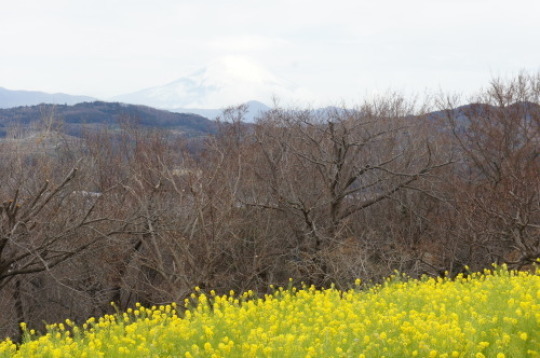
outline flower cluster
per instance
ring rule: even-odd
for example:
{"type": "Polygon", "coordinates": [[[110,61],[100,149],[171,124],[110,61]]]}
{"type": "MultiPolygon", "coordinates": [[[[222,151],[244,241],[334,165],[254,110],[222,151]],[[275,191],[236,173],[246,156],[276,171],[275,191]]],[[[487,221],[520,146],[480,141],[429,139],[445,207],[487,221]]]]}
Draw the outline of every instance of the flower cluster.
{"type": "Polygon", "coordinates": [[[320,290],[313,287],[278,289],[272,294],[260,297],[250,291],[236,296],[234,292],[224,296],[196,291],[181,309],[174,304],[147,308],[138,305],[126,312],[89,320],[81,326],[76,326],[70,320],[47,327],[47,332],[41,335],[24,327],[25,335],[23,344],[17,345],[8,339],[0,344],[0,357],[318,357],[511,357],[540,357],[540,275],[497,269],[454,279],[434,279],[410,280],[399,276],[391,277],[384,283],[363,291],[359,285],[345,292],[333,288],[320,290]]]}

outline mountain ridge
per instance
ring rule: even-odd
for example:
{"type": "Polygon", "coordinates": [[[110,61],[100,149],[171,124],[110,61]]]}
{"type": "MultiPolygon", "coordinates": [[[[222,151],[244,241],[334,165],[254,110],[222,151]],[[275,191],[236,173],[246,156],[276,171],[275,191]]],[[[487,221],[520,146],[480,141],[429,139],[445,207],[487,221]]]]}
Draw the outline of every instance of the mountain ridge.
{"type": "Polygon", "coordinates": [[[97,129],[105,126],[115,128],[125,123],[131,123],[149,128],[160,128],[170,130],[187,137],[197,137],[209,135],[215,133],[217,129],[217,123],[199,115],[172,112],[139,105],[134,105],[112,102],[95,101],[68,105],[42,104],[33,106],[22,106],[0,110],[0,137],[5,137],[13,127],[26,127],[36,124],[51,122],[58,123],[68,135],[80,136],[83,130],[97,129]]]}
{"type": "Polygon", "coordinates": [[[38,105],[44,103],[73,105],[78,103],[96,101],[96,99],[92,97],[80,95],[73,95],[62,93],[50,93],[38,91],[18,90],[11,90],[0,86],[0,109],[12,108],[22,106],[27,106],[38,105]]]}

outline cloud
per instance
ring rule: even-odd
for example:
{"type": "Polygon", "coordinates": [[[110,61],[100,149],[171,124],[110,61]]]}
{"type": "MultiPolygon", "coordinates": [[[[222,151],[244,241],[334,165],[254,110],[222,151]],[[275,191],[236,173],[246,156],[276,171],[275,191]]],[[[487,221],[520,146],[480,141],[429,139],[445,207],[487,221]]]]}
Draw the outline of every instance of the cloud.
{"type": "Polygon", "coordinates": [[[240,35],[236,36],[220,36],[213,39],[207,44],[214,49],[221,52],[249,52],[266,51],[282,49],[289,47],[292,44],[286,40],[274,37],[269,37],[254,35],[240,35]]]}
{"type": "Polygon", "coordinates": [[[414,86],[430,76],[449,78],[458,86],[477,86],[474,78],[465,74],[474,71],[485,73],[523,68],[537,70],[540,62],[540,49],[535,45],[540,28],[536,14],[540,12],[540,2],[531,0],[515,0],[510,4],[501,0],[419,0],[401,1],[395,0],[363,1],[335,0],[331,2],[319,0],[232,0],[228,1],[208,0],[193,1],[183,0],[96,0],[89,2],[66,0],[17,0],[4,3],[0,15],[0,39],[3,45],[0,60],[0,86],[107,96],[132,91],[173,80],[223,55],[248,56],[283,78],[308,88],[324,97],[369,91],[371,86],[380,84],[385,88],[396,82],[396,73],[414,86]]]}

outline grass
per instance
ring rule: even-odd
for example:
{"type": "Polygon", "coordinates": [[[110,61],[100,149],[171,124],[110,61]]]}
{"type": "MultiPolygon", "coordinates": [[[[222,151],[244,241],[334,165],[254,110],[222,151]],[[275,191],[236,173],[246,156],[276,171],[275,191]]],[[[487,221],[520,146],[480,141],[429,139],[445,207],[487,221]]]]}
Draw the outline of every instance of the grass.
{"type": "Polygon", "coordinates": [[[540,275],[500,268],[453,279],[430,279],[414,280],[398,276],[388,278],[384,284],[361,290],[359,280],[351,290],[343,291],[332,288],[323,290],[307,287],[275,290],[273,294],[260,297],[249,291],[238,297],[233,293],[223,296],[196,290],[181,309],[174,304],[147,308],[138,305],[128,311],[89,320],[81,326],[74,325],[70,320],[48,326],[47,331],[41,334],[25,329],[23,343],[16,345],[8,339],[0,344],[0,357],[361,357],[536,357],[540,357],[540,275]]]}

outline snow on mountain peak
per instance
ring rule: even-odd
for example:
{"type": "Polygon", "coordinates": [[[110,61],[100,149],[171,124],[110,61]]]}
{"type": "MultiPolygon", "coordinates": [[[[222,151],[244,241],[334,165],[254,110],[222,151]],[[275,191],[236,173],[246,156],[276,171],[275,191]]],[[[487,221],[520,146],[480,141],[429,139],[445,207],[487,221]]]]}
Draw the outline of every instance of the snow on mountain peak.
{"type": "Polygon", "coordinates": [[[221,108],[253,100],[269,103],[274,96],[279,98],[296,99],[298,90],[295,86],[279,78],[263,67],[243,57],[227,56],[212,61],[209,65],[177,80],[162,86],[158,86],[132,93],[115,97],[114,100],[138,104],[142,104],[165,109],[188,108],[221,108]]]}
{"type": "Polygon", "coordinates": [[[279,84],[280,81],[271,73],[264,68],[258,65],[253,62],[241,57],[227,56],[218,59],[214,61],[207,67],[194,73],[194,77],[199,77],[205,81],[216,82],[220,82],[225,85],[229,85],[233,83],[232,81],[239,81],[257,84],[272,83],[279,84]]]}

